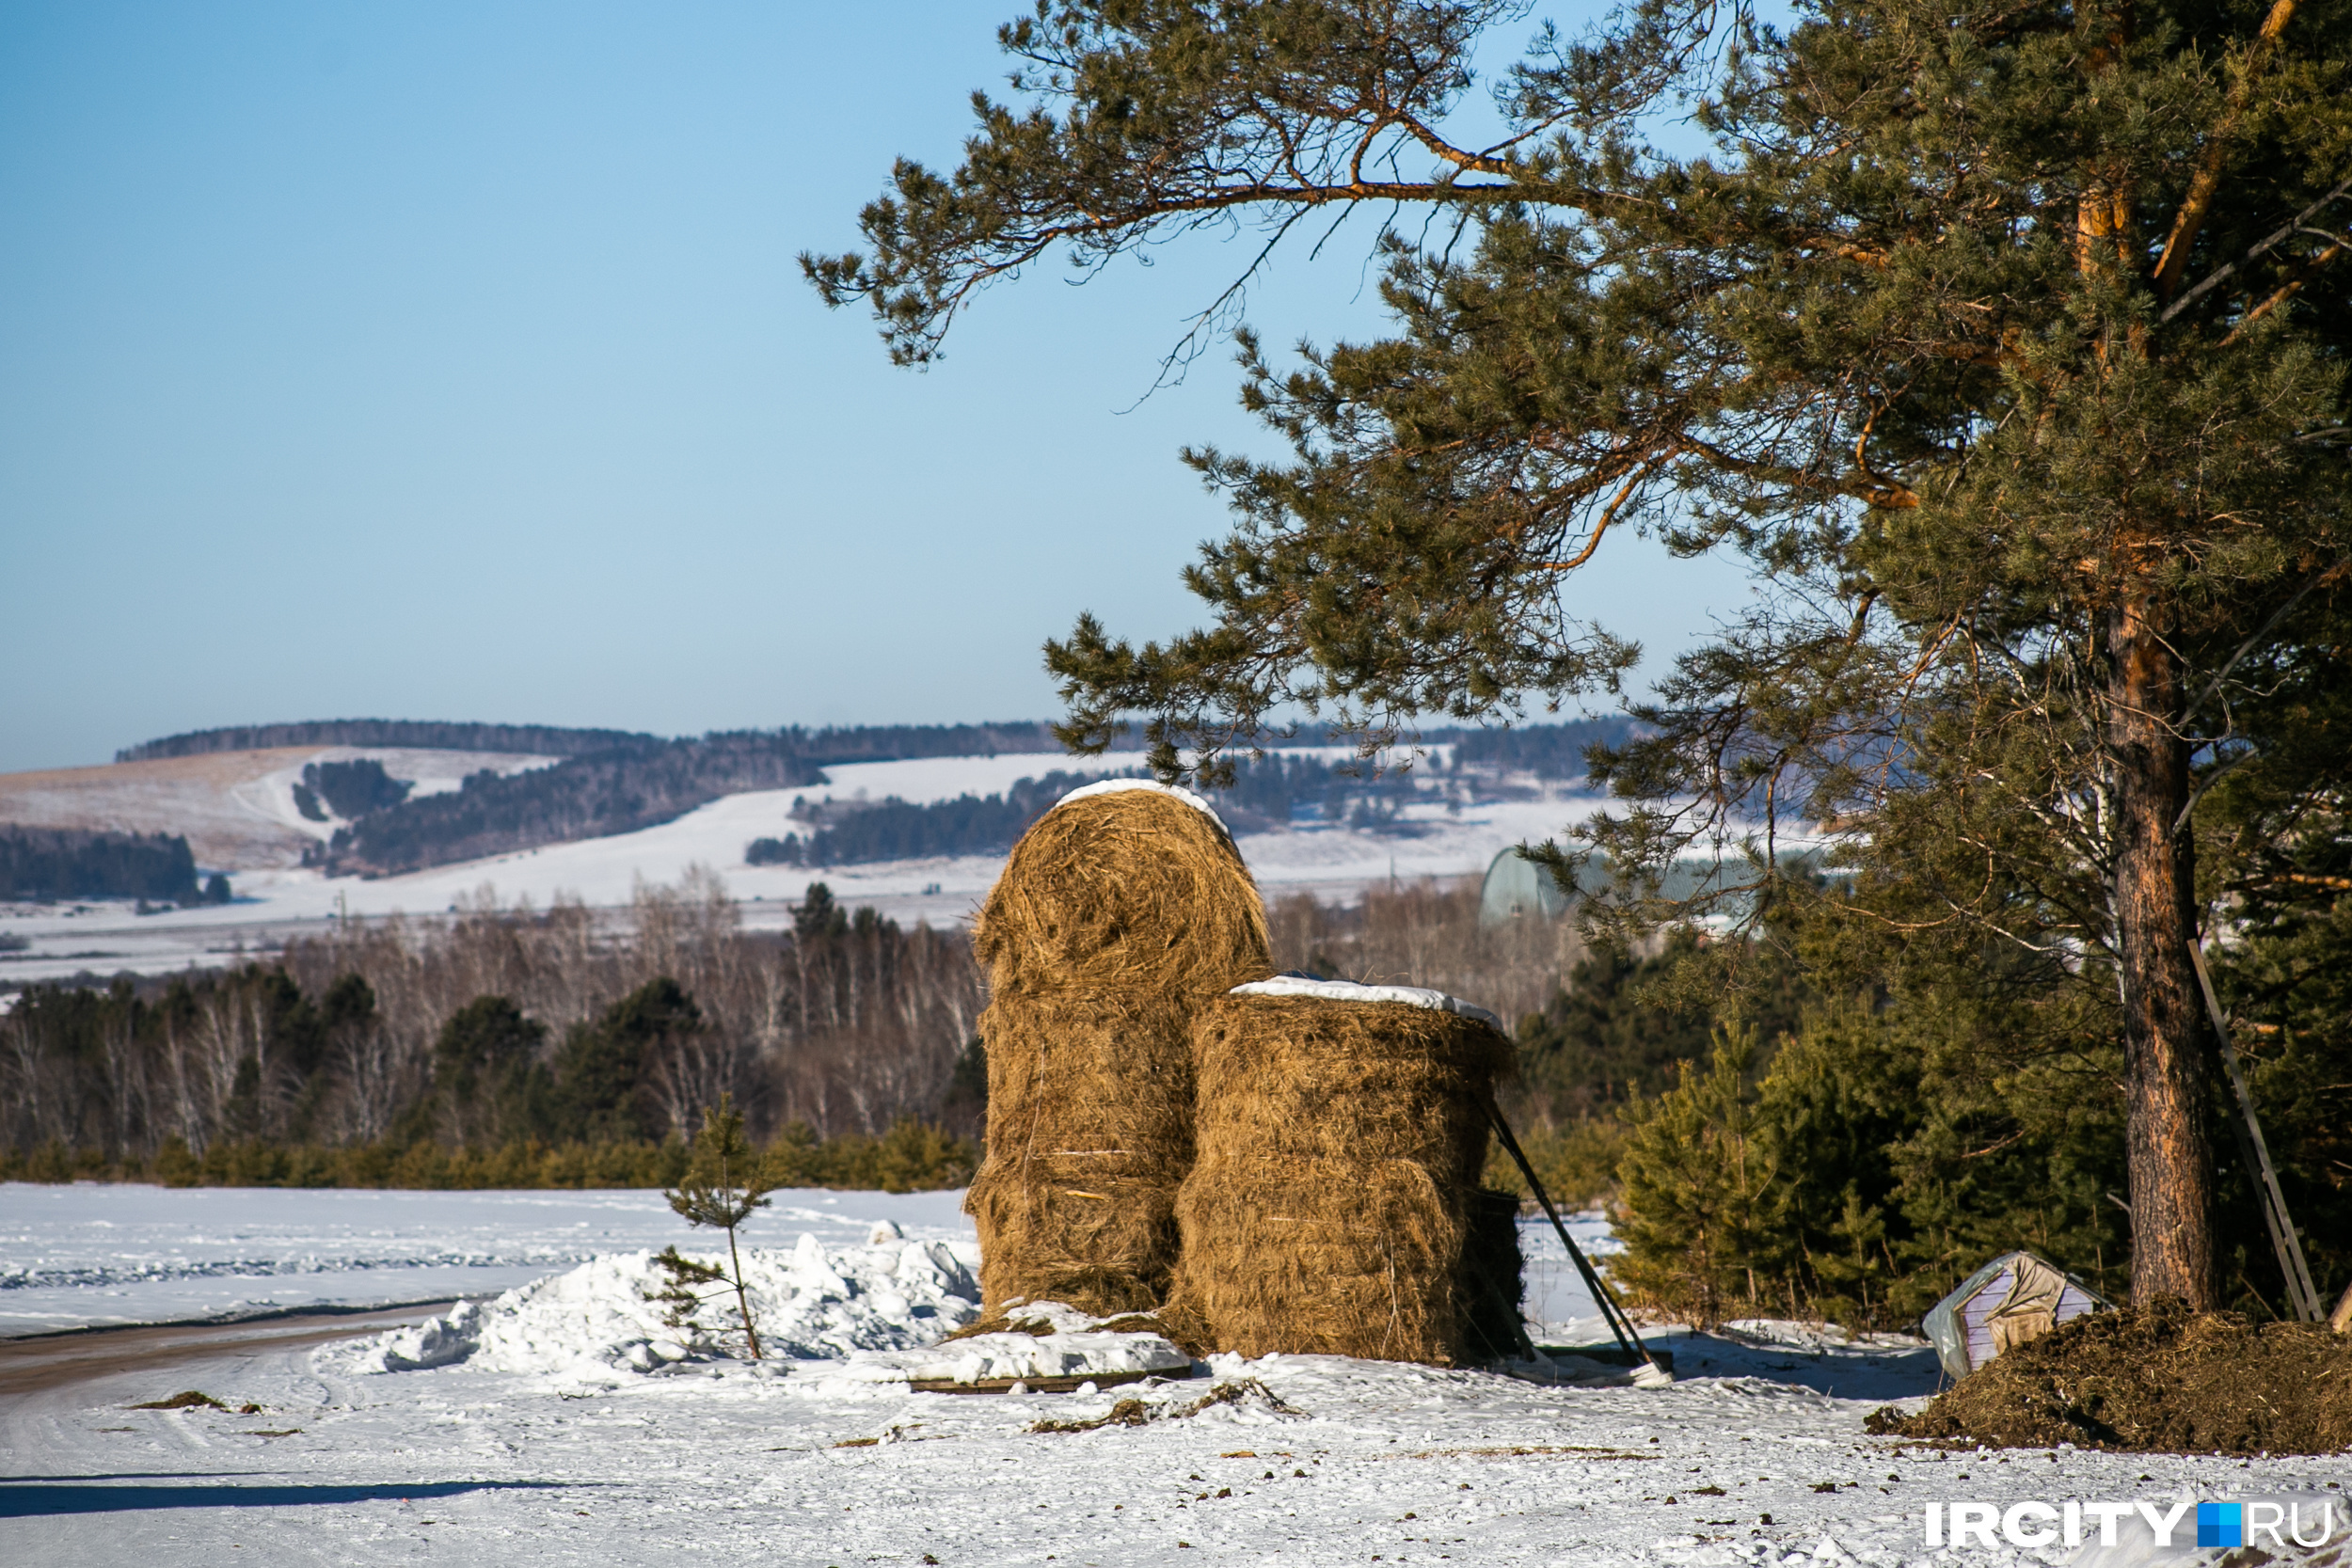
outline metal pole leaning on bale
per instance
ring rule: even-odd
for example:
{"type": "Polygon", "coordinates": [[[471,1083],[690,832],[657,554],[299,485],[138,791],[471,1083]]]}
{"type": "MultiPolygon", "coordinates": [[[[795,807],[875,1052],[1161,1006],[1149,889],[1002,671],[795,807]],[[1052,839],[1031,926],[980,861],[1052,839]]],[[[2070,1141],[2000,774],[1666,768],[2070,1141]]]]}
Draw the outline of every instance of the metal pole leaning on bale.
{"type": "Polygon", "coordinates": [[[2265,1224],[2282,1268],[2288,1295],[2303,1322],[2323,1322],[2324,1309],[2285,1203],[2260,1126],[2252,1096],[2233,1041],[2230,1021],[2221,1008],[2201,955],[2201,942],[2192,938],[2189,951],[2240,1114],[2232,1123],[2242,1157],[2256,1183],[2265,1224]]]}
{"type": "Polygon", "coordinates": [[[1568,1255],[1583,1279],[1618,1343],[1628,1355],[1663,1372],[1606,1285],[1571,1237],[1499,1107],[1489,1101],[1487,1108],[1492,1126],[1530,1186],[1532,1193],[1550,1222],[1568,1255]]]}

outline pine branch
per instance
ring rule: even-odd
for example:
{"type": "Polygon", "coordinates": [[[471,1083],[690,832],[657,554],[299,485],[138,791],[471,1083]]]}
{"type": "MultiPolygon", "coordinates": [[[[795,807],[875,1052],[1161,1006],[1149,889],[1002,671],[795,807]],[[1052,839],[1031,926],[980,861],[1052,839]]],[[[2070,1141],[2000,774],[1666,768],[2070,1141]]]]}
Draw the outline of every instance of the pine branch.
{"type": "Polygon", "coordinates": [[[2153,285],[2160,300],[2169,298],[2178,286],[2189,251],[2209,213],[2253,86],[2267,64],[2275,43],[2296,10],[2296,0],[2275,0],[2244,61],[2221,119],[2209,136],[2205,154],[2198,166],[2153,274],[2153,285]]]}
{"type": "MultiPolygon", "coordinates": [[[[2346,178],[2280,228],[2250,245],[2240,256],[2217,269],[2167,307],[2157,318],[2159,325],[2168,324],[2196,301],[2239,270],[2299,232],[2306,232],[2309,221],[2328,205],[2352,191],[2352,175],[2346,178]]],[[[2320,231],[2325,238],[2336,239],[2332,231],[2320,231]]]]}
{"type": "Polygon", "coordinates": [[[691,1283],[722,1283],[733,1289],[752,1360],[763,1359],[755,1316],[751,1307],[738,1243],[738,1228],[755,1212],[770,1205],[768,1195],[773,1188],[745,1134],[742,1116],[732,1105],[731,1096],[723,1094],[718,1105],[707,1112],[690,1152],[689,1168],[678,1188],[663,1194],[672,1208],[691,1226],[723,1229],[727,1236],[730,1268],[721,1270],[682,1259],[672,1246],[657,1260],[672,1273],[671,1291],[681,1291],[691,1283]]]}

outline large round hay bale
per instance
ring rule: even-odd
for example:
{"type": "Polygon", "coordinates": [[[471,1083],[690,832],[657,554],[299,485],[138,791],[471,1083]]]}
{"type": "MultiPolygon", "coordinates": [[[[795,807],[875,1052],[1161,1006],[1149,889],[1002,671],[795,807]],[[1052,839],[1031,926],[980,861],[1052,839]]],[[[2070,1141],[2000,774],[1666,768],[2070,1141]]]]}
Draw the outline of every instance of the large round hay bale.
{"type": "Polygon", "coordinates": [[[975,926],[975,951],[991,971],[992,992],[1090,990],[1106,995],[1174,990],[1195,1003],[1270,973],[1264,906],[1232,840],[1206,803],[1187,791],[1122,779],[1074,790],[1038,819],[1016,844],[975,926]]]}
{"type": "Polygon", "coordinates": [[[1193,1159],[1194,1079],[1187,1032],[1196,1008],[1236,984],[1269,974],[1263,905],[1231,839],[1207,807],[1181,791],[1132,786],[1074,791],[1038,820],[1017,845],[977,920],[975,949],[990,968],[991,1000],[979,1022],[990,1073],[986,1156],[964,1203],[980,1234],[984,1303],[993,1313],[1016,1301],[1056,1300],[1098,1314],[1151,1309],[1164,1300],[1177,1258],[1174,1195],[1193,1159]]]}
{"type": "Polygon", "coordinates": [[[1254,1356],[1274,1352],[1335,1354],[1453,1366],[1490,1358],[1491,1317],[1477,1310],[1471,1238],[1494,1084],[1512,1069],[1512,1047],[1489,1018],[1430,992],[1280,980],[1219,999],[1200,1011],[1191,1036],[1198,1081],[1197,1157],[1175,1205],[1183,1250],[1175,1306],[1202,1323],[1215,1346],[1254,1356]]]}

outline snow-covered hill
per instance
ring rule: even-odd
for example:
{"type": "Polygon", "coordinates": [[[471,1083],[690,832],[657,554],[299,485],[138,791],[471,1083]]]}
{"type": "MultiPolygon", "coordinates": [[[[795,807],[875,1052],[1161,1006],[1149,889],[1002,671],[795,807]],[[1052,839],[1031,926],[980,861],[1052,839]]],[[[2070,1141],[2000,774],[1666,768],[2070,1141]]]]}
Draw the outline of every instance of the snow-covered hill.
{"type": "MultiPolygon", "coordinates": [[[[966,923],[1001,869],[1001,855],[970,855],[821,867],[746,864],[748,844],[805,827],[789,816],[796,800],[931,802],[995,794],[1057,768],[1109,773],[1141,769],[1140,752],[1077,760],[1051,755],[1008,754],[834,765],[821,787],[733,794],[655,828],[384,878],[328,877],[276,848],[263,864],[230,864],[237,900],[224,907],[138,916],[120,904],[0,907],[0,931],[30,945],[0,956],[0,984],[90,971],[155,973],[224,958],[339,916],[436,915],[487,895],[502,903],[575,898],[594,907],[627,906],[642,885],[676,884],[697,866],[718,876],[753,927],[784,925],[811,882],[823,880],[844,904],[874,906],[896,920],[946,925],[966,923]]],[[[1502,848],[1556,833],[1596,808],[1594,796],[1521,777],[1504,799],[1448,805],[1433,792],[1406,806],[1390,831],[1306,821],[1238,835],[1237,843],[1267,897],[1301,890],[1345,903],[1371,883],[1479,874],[1502,848]]],[[[97,776],[209,764],[219,776],[205,807],[214,822],[251,823],[296,847],[325,836],[330,827],[301,818],[291,791],[306,761],[371,755],[424,793],[453,787],[464,773],[489,765],[507,771],[553,759],[335,749],[238,753],[78,771],[97,776]]],[[[141,832],[163,825],[141,817],[141,832]]],[[[1312,752],[1334,761],[1345,752],[1312,752]]]]}
{"type": "Polygon", "coordinates": [[[84,768],[0,775],[0,825],[185,835],[200,866],[231,873],[296,866],[305,849],[330,837],[338,823],[304,817],[295,801],[294,789],[307,765],[370,758],[380,762],[390,775],[411,783],[410,799],[455,790],[467,774],[487,769],[504,774],[552,765],[560,758],[525,754],[336,746],[308,746],[216,752],[84,768]]]}

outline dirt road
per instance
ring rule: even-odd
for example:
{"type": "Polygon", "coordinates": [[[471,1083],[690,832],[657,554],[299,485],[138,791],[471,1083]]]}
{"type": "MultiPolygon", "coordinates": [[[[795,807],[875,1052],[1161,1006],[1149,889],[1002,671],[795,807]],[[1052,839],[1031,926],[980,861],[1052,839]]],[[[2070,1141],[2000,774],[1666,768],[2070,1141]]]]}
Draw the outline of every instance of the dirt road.
{"type": "MultiPolygon", "coordinates": [[[[126,1372],[163,1371],[179,1362],[245,1357],[315,1345],[414,1322],[447,1309],[453,1302],[437,1301],[354,1312],[310,1312],[233,1322],[89,1330],[0,1340],[0,1400],[126,1372]]],[[[158,1386],[158,1399],[175,1391],[158,1386]]]]}

